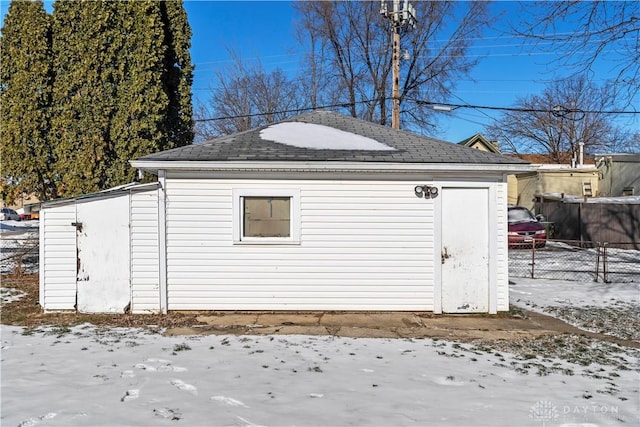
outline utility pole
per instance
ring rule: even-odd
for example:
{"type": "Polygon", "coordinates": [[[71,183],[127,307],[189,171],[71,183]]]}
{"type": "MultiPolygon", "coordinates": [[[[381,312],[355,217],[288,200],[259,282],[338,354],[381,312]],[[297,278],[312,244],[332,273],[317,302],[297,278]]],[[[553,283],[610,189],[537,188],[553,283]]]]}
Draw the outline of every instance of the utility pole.
{"type": "Polygon", "coordinates": [[[392,95],[393,99],[392,128],[396,129],[400,129],[400,90],[399,86],[400,76],[400,33],[401,29],[414,26],[416,21],[416,12],[414,7],[410,4],[408,0],[404,0],[403,7],[400,11],[400,0],[393,0],[393,10],[388,12],[386,0],[381,0],[381,7],[380,14],[384,17],[391,20],[393,33],[392,52],[392,95]]]}

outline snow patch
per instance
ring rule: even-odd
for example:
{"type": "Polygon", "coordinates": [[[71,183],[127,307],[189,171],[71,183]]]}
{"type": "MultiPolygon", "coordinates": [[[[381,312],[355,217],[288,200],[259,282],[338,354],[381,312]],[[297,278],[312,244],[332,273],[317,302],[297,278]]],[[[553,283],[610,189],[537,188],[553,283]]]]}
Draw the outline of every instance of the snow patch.
{"type": "Polygon", "coordinates": [[[264,129],[259,133],[262,139],[296,147],[323,150],[354,150],[377,151],[395,151],[396,149],[370,138],[326,126],[300,122],[286,122],[273,125],[264,129]]]}
{"type": "Polygon", "coordinates": [[[123,402],[130,400],[136,399],[139,397],[139,393],[140,394],[138,389],[129,389],[131,390],[127,390],[121,400],[123,402]]]}
{"type": "Polygon", "coordinates": [[[12,288],[6,288],[2,287],[4,288],[0,288],[0,296],[2,299],[2,304],[7,304],[13,302],[18,301],[22,298],[28,294],[18,289],[12,288]]]}
{"type": "Polygon", "coordinates": [[[186,383],[181,380],[177,379],[173,379],[175,380],[171,380],[171,384],[180,390],[183,391],[189,392],[195,395],[197,395],[197,389],[195,386],[186,383]]]}
{"type": "Polygon", "coordinates": [[[230,397],[222,396],[213,396],[212,395],[211,400],[225,404],[229,406],[238,406],[246,408],[248,408],[248,406],[242,402],[236,399],[230,397]]]}

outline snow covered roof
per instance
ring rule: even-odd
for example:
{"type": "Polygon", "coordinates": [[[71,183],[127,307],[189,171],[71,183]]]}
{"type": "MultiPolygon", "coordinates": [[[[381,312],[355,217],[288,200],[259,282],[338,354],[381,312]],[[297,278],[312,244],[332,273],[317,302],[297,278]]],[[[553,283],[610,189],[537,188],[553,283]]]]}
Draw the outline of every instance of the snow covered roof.
{"type": "Polygon", "coordinates": [[[282,122],[211,140],[201,144],[182,147],[144,156],[132,162],[136,168],[152,162],[181,162],[275,161],[306,161],[412,163],[433,164],[528,165],[527,161],[498,154],[473,149],[444,141],[390,128],[328,111],[314,111],[282,122]]]}

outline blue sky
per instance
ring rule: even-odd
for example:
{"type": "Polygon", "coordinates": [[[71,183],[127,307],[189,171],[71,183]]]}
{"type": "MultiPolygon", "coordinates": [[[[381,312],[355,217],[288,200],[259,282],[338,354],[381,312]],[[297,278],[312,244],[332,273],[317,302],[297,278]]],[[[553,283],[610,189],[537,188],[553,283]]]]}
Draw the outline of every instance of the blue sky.
{"type": "MultiPolygon", "coordinates": [[[[248,62],[259,58],[265,69],[280,68],[293,75],[299,67],[304,51],[295,39],[294,14],[289,1],[204,1],[188,0],[184,3],[193,33],[191,54],[193,62],[196,66],[193,89],[194,99],[204,101],[208,99],[211,88],[216,86],[216,71],[221,70],[231,62],[229,50],[233,51],[248,62]]],[[[566,75],[568,71],[557,70],[552,62],[564,53],[549,54],[542,52],[537,47],[505,34],[508,20],[517,16],[519,5],[513,2],[498,1],[491,5],[492,10],[497,18],[485,37],[476,41],[469,54],[480,57],[480,63],[472,72],[469,78],[458,82],[457,88],[448,102],[503,107],[512,106],[517,98],[540,93],[548,80],[566,75]]],[[[438,127],[433,136],[454,142],[459,141],[482,131],[498,113],[488,110],[458,109],[448,113],[439,113],[438,127]]],[[[605,78],[613,76],[613,72],[605,65],[600,65],[592,77],[597,84],[602,84],[605,78]]],[[[640,120],[636,117],[621,121],[626,127],[640,131],[640,120]]],[[[9,6],[8,0],[0,0],[0,12],[3,18],[9,6]]],[[[51,12],[52,1],[47,1],[44,6],[51,12]]]]}
{"type": "MultiPolygon", "coordinates": [[[[295,17],[290,2],[286,1],[186,1],[185,6],[193,32],[192,47],[192,59],[196,66],[194,86],[194,97],[203,101],[208,98],[209,88],[216,86],[216,71],[221,70],[230,63],[229,48],[248,62],[259,58],[265,69],[280,68],[295,75],[305,50],[296,42],[294,26],[295,17]]],[[[544,88],[546,82],[569,74],[568,70],[558,70],[554,61],[562,56],[563,52],[547,53],[532,44],[506,34],[508,27],[507,21],[517,17],[521,5],[514,2],[498,1],[492,4],[491,9],[496,18],[492,27],[483,38],[476,41],[469,54],[481,58],[479,65],[473,70],[470,77],[459,82],[449,103],[504,107],[513,106],[517,99],[540,93],[544,88]]],[[[458,109],[448,113],[440,113],[437,129],[434,136],[453,142],[457,142],[477,133],[482,133],[493,117],[497,117],[500,113],[490,110],[458,109]]],[[[609,66],[601,64],[592,78],[599,85],[614,75],[609,66]]],[[[640,132],[640,120],[627,117],[619,122],[640,132]]],[[[569,28],[559,28],[561,32],[569,28]]],[[[525,6],[534,4],[525,2],[525,6]]]]}
{"type": "MultiPolygon", "coordinates": [[[[210,87],[216,87],[215,73],[229,64],[229,48],[249,62],[258,58],[266,69],[279,68],[294,74],[298,68],[304,52],[295,39],[294,13],[288,1],[217,2],[203,1],[186,1],[185,5],[194,34],[192,46],[192,58],[196,66],[194,96],[201,100],[206,100],[210,87]]],[[[545,64],[552,59],[546,56],[521,52],[521,42],[501,33],[499,23],[485,40],[478,40],[477,45],[469,54],[484,57],[469,79],[460,82],[450,103],[464,103],[476,105],[511,106],[517,98],[539,92],[545,86],[541,81],[551,79],[554,75],[545,64]]],[[[460,109],[449,113],[442,113],[434,136],[453,142],[457,142],[482,131],[496,113],[484,110],[460,109]]],[[[493,6],[497,16],[503,10],[515,12],[517,5],[506,2],[499,2],[493,6]]]]}

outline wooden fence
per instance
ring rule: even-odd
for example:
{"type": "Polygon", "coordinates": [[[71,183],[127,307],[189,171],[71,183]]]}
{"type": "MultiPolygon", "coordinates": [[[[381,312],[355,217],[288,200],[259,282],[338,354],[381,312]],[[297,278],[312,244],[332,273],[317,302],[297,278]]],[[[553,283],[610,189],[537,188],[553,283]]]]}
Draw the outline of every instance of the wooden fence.
{"type": "Polygon", "coordinates": [[[594,242],[609,243],[609,247],[615,247],[640,250],[640,204],[586,203],[568,203],[561,201],[544,200],[535,202],[535,213],[544,215],[548,222],[552,223],[553,233],[552,237],[556,239],[573,240],[584,242],[594,242]]]}

